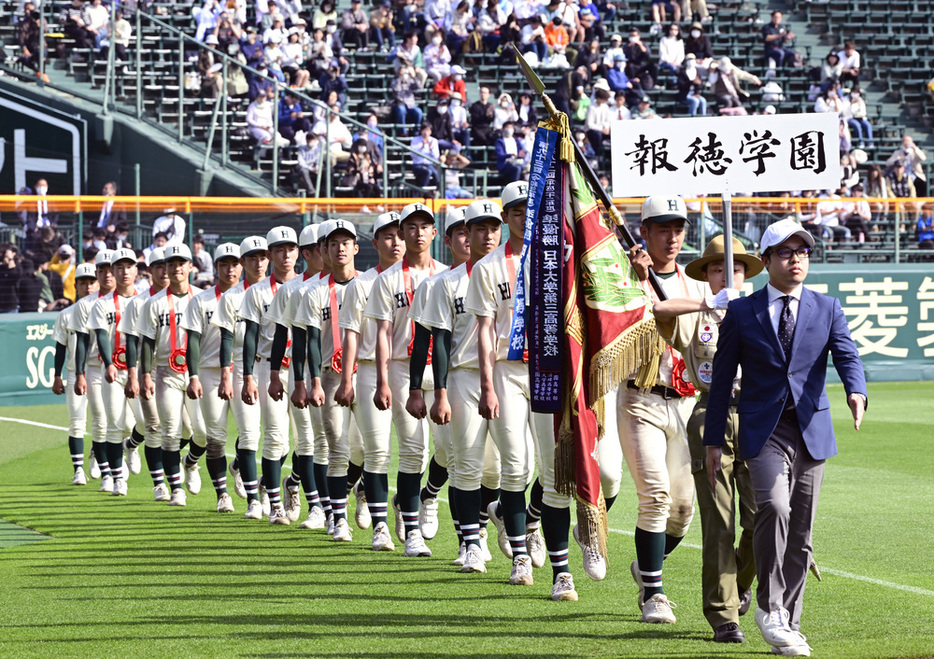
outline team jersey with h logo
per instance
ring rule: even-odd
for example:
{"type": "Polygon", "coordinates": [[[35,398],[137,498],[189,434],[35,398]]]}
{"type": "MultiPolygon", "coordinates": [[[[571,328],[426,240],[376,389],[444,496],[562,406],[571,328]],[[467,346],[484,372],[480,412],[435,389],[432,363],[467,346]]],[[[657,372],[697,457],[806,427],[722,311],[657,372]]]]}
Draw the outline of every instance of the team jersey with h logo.
{"type": "Polygon", "coordinates": [[[182,317],[180,325],[186,332],[193,331],[201,334],[199,368],[219,368],[220,348],[220,329],[210,323],[217,310],[220,296],[217,288],[213,286],[197,294],[191,301],[182,317]]]}
{"type": "MultiPolygon", "coordinates": [[[[244,295],[239,312],[240,318],[254,322],[259,325],[259,333],[256,357],[263,359],[270,358],[277,323],[269,317],[268,313],[276,293],[284,283],[276,282],[274,275],[263,280],[249,287],[244,295]]],[[[286,348],[285,357],[291,357],[291,346],[286,348]]],[[[291,339],[291,330],[289,330],[289,339],[291,339]]]]}
{"type": "Polygon", "coordinates": [[[68,319],[67,329],[77,333],[85,333],[89,334],[90,338],[87,355],[87,367],[93,367],[99,366],[102,362],[100,358],[95,334],[88,326],[88,322],[91,309],[100,297],[98,293],[94,293],[83,298],[74,305],[74,311],[68,319]]]}
{"type": "MultiPolygon", "coordinates": [[[[223,293],[218,301],[214,315],[210,318],[210,324],[215,327],[229,331],[233,334],[233,347],[232,356],[234,364],[242,363],[243,358],[244,324],[239,316],[239,312],[246,290],[244,280],[223,293]]],[[[202,357],[202,363],[207,364],[202,357]]]]}
{"type": "Polygon", "coordinates": [[[466,297],[473,268],[468,275],[468,264],[464,263],[435,277],[430,280],[431,285],[425,304],[416,317],[414,305],[410,314],[415,321],[428,328],[451,331],[451,348],[449,368],[479,368],[477,341],[477,318],[466,310],[466,297]]]}
{"type": "Polygon", "coordinates": [[[70,372],[75,372],[75,352],[77,339],[75,331],[68,329],[68,322],[75,309],[74,304],[59,313],[53,327],[53,339],[55,342],[66,346],[66,361],[64,369],[70,372]]]}
{"type": "Polygon", "coordinates": [[[515,274],[519,267],[519,255],[511,255],[507,258],[508,241],[497,248],[475,264],[470,275],[465,304],[467,312],[479,317],[489,317],[494,319],[496,357],[497,361],[507,359],[514,304],[515,274]]]}
{"type": "Polygon", "coordinates": [[[380,272],[376,266],[358,276],[346,286],[338,320],[338,324],[341,329],[357,332],[360,336],[358,346],[357,362],[375,360],[376,330],[376,324],[373,319],[364,317],[364,313],[371,291],[380,272]]]}
{"type": "Polygon", "coordinates": [[[181,320],[192,298],[190,290],[188,294],[177,296],[172,294],[170,289],[166,288],[147,300],[141,312],[139,320],[139,330],[141,335],[155,341],[154,366],[170,366],[172,351],[176,349],[185,349],[187,342],[187,334],[181,326],[181,320]],[[175,319],[175,345],[172,344],[171,329],[172,322],[170,316],[174,313],[175,319]]]}

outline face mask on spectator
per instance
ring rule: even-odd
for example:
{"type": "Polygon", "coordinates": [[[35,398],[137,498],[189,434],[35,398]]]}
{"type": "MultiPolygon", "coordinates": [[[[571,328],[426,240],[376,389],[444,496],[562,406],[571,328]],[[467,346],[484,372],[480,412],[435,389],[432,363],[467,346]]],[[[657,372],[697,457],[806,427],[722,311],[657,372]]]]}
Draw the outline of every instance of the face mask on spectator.
{"type": "Polygon", "coordinates": [[[453,75],[452,77],[454,81],[459,81],[462,79],[463,75],[458,73],[453,75]]]}
{"type": "Polygon", "coordinates": [[[700,30],[693,29],[690,33],[692,37],[696,39],[700,38],[701,34],[700,30]]]}
{"type": "Polygon", "coordinates": [[[37,186],[36,191],[38,195],[45,195],[47,192],[48,188],[45,186],[37,186]]]}
{"type": "Polygon", "coordinates": [[[638,36],[632,35],[633,36],[629,36],[629,42],[632,43],[636,43],[639,39],[639,37],[638,36]]]}
{"type": "Polygon", "coordinates": [[[448,106],[446,105],[439,105],[437,108],[439,114],[446,114],[448,110],[448,106]]]}
{"type": "Polygon", "coordinates": [[[367,126],[371,128],[376,128],[377,126],[377,121],[376,119],[372,119],[367,121],[367,126]]]}
{"type": "Polygon", "coordinates": [[[461,106],[462,102],[458,99],[453,99],[451,102],[451,106],[456,108],[461,106]]]}
{"type": "Polygon", "coordinates": [[[505,138],[509,138],[513,136],[514,130],[511,128],[507,128],[503,130],[503,137],[505,138]]]}
{"type": "Polygon", "coordinates": [[[326,29],[329,34],[337,32],[336,31],[336,26],[334,25],[328,25],[326,29]]]}
{"type": "Polygon", "coordinates": [[[358,145],[357,152],[361,154],[362,154],[366,153],[367,149],[368,148],[364,145],[360,145],[359,147],[358,145]]]}
{"type": "Polygon", "coordinates": [[[440,36],[436,36],[432,38],[432,43],[437,46],[441,44],[442,43],[442,39],[440,36]]]}

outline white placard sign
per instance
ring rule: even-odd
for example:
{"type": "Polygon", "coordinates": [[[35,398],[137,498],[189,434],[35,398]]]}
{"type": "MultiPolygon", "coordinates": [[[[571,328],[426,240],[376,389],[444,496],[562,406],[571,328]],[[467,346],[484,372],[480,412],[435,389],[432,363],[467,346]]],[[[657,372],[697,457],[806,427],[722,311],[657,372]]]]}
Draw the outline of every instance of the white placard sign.
{"type": "Polygon", "coordinates": [[[612,146],[613,194],[618,197],[642,197],[657,194],[676,194],[744,193],[801,190],[837,189],[840,185],[839,120],[835,113],[802,114],[615,121],[611,129],[612,146]]]}

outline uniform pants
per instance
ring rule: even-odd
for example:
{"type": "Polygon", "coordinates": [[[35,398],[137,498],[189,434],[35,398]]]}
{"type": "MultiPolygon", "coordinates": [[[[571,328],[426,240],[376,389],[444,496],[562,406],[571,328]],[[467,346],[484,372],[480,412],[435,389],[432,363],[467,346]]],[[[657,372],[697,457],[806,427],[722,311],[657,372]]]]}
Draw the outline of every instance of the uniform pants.
{"type": "MultiPolygon", "coordinates": [[[[283,396],[288,408],[295,438],[296,454],[304,456],[314,456],[316,451],[315,442],[315,430],[312,419],[311,406],[300,409],[291,404],[290,397],[291,393],[294,389],[295,380],[291,368],[288,368],[288,383],[283,396]]],[[[287,445],[283,455],[289,451],[287,445]]]]}
{"type": "MultiPolygon", "coordinates": [[[[422,474],[427,466],[429,457],[429,422],[426,418],[416,419],[409,414],[405,408],[409,390],[409,360],[392,359],[388,365],[388,382],[392,395],[392,422],[397,436],[400,473],[422,474]]],[[[423,388],[430,387],[429,391],[424,392],[426,406],[430,407],[433,402],[433,383],[427,372],[423,382],[423,388]]]]}
{"type": "Polygon", "coordinates": [[[161,448],[161,426],[159,420],[157,405],[155,398],[147,400],[138,394],[134,400],[134,414],[137,420],[137,425],[142,424],[142,433],[144,437],[144,445],[151,448],[161,448]]]}
{"type": "Polygon", "coordinates": [[[88,397],[75,394],[74,390],[75,376],[74,372],[68,371],[66,378],[66,387],[65,391],[66,403],[69,415],[69,437],[83,438],[87,431],[87,423],[88,397]]]}
{"type": "MultiPolygon", "coordinates": [[[[289,409],[291,405],[288,393],[288,377],[282,370],[278,371],[278,376],[286,393],[279,402],[274,400],[268,395],[268,388],[271,378],[270,361],[263,359],[255,366],[254,373],[257,379],[259,404],[262,416],[263,438],[262,458],[269,460],[278,460],[289,451],[289,409]]],[[[246,448],[242,443],[241,448],[246,448]]]]}
{"type": "Polygon", "coordinates": [[[86,369],[87,399],[88,408],[91,418],[92,439],[93,443],[106,443],[107,422],[103,398],[102,387],[103,379],[99,368],[91,365],[86,369]]]}
{"type": "Polygon", "coordinates": [[[125,394],[125,387],[127,380],[127,375],[126,371],[117,370],[117,377],[113,383],[108,383],[104,377],[105,368],[102,364],[100,368],[101,374],[101,391],[107,423],[106,442],[114,444],[121,444],[130,434],[136,422],[133,411],[125,394]]]}
{"type": "Polygon", "coordinates": [[[693,397],[666,399],[658,395],[626,387],[619,390],[617,415],[618,429],[624,456],[635,484],[639,502],[637,528],[654,533],[664,532],[674,537],[683,537],[686,533],[693,515],[694,484],[686,433],[686,423],[694,403],[693,397]]]}
{"type": "Polygon", "coordinates": [[[183,433],[183,417],[186,412],[191,422],[193,442],[200,446],[206,446],[206,435],[204,423],[198,403],[188,398],[186,393],[187,379],[185,375],[174,371],[167,366],[157,366],[154,375],[156,400],[162,434],[162,450],[179,451],[181,438],[183,433]]]}
{"type": "Polygon", "coordinates": [[[812,553],[811,534],[824,472],[825,461],[812,459],[805,445],[794,409],[783,413],[772,435],[757,455],[746,460],[755,494],[757,508],[753,540],[753,545],[758,582],[756,603],[763,611],[775,611],[782,606],[789,612],[791,629],[799,630],[804,591],[812,553]]]}
{"type": "Polygon", "coordinates": [[[208,458],[224,458],[228,431],[228,415],[230,408],[230,401],[225,401],[218,396],[218,388],[221,378],[222,369],[218,367],[201,367],[199,371],[199,378],[202,386],[203,394],[199,402],[206,432],[208,452],[208,458]]]}
{"type": "Polygon", "coordinates": [[[391,434],[392,414],[390,410],[378,410],[373,401],[376,390],[377,372],[375,361],[359,361],[355,389],[356,414],[364,449],[364,470],[370,473],[384,474],[388,472],[391,457],[390,440],[391,434]]]}
{"type": "MultiPolygon", "coordinates": [[[[534,447],[529,441],[531,418],[529,400],[528,367],[522,362],[512,362],[498,359],[493,366],[493,387],[499,403],[499,417],[488,422],[489,433],[500,454],[501,462],[501,489],[510,492],[524,492],[530,477],[531,456],[534,455],[534,447]]],[[[552,430],[551,463],[553,467],[554,439],[552,430]]],[[[479,373],[475,387],[479,397],[479,373]]]]}
{"type": "Polygon", "coordinates": [[[706,468],[706,448],[703,444],[704,424],[706,412],[706,397],[703,393],[692,413],[687,426],[691,459],[702,526],[702,581],[703,611],[706,619],[713,629],[727,623],[738,623],[739,597],[751,585],[755,577],[755,562],[753,558],[753,528],[755,513],[754,494],[748,468],[738,457],[738,429],[739,419],[735,406],[731,408],[727,420],[725,443],[722,448],[721,469],[716,474],[716,489],[711,491],[706,468]],[[734,547],[736,539],[736,494],[739,498],[740,525],[742,529],[738,547],[734,547]]]}
{"type": "Polygon", "coordinates": [[[249,405],[242,401],[241,395],[244,379],[242,365],[242,361],[235,361],[232,370],[232,379],[233,395],[230,404],[238,431],[239,441],[239,448],[254,452],[258,450],[261,425],[261,409],[259,404],[249,405]]]}
{"type": "Polygon", "coordinates": [[[605,498],[610,499],[617,496],[621,488],[623,456],[617,420],[617,401],[619,389],[618,388],[605,395],[604,414],[604,434],[597,444],[598,458],[601,476],[601,486],[605,498]]]}
{"type": "Polygon", "coordinates": [[[360,431],[352,421],[352,412],[356,413],[360,401],[355,400],[354,404],[349,408],[338,405],[334,400],[334,395],[341,381],[341,374],[334,371],[329,367],[325,367],[320,377],[325,399],[324,405],[320,408],[325,433],[328,445],[328,477],[346,477],[350,458],[352,442],[359,444],[359,440],[352,440],[351,435],[358,435],[360,431]]]}
{"type": "Polygon", "coordinates": [[[489,435],[490,422],[479,415],[479,368],[456,368],[449,371],[447,392],[451,410],[451,420],[449,426],[453,456],[449,461],[448,467],[451,483],[456,489],[464,491],[476,491],[482,485],[491,489],[500,488],[500,453],[489,435]]]}

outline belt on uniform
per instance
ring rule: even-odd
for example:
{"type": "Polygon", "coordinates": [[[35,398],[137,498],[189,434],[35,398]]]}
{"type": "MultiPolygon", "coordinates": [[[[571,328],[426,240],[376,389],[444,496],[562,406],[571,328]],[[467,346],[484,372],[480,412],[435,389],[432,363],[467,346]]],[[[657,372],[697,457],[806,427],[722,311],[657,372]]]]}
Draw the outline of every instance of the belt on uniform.
{"type": "MultiPolygon", "coordinates": [[[[733,407],[738,406],[739,402],[739,391],[732,391],[730,398],[730,406],[733,407]]],[[[699,403],[700,403],[706,406],[709,396],[709,391],[700,391],[699,403]]]]}
{"type": "Polygon", "coordinates": [[[661,385],[656,385],[648,389],[643,389],[637,386],[633,380],[629,380],[627,383],[627,388],[642,391],[647,391],[652,394],[660,396],[665,399],[679,399],[684,397],[674,389],[661,385]]]}

